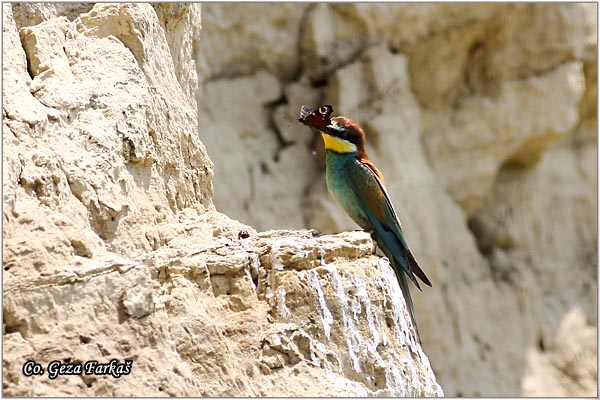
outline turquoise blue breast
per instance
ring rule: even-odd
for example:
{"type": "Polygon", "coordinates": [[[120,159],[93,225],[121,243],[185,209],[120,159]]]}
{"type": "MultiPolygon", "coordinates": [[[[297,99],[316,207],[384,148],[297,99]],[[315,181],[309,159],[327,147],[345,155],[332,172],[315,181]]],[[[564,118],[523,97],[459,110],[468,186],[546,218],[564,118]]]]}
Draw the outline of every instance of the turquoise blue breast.
{"type": "Polygon", "coordinates": [[[326,179],[328,190],[334,199],[354,221],[362,228],[369,231],[372,229],[363,209],[362,203],[355,193],[348,179],[348,163],[358,163],[355,153],[343,154],[337,153],[330,151],[326,151],[326,179]]]}

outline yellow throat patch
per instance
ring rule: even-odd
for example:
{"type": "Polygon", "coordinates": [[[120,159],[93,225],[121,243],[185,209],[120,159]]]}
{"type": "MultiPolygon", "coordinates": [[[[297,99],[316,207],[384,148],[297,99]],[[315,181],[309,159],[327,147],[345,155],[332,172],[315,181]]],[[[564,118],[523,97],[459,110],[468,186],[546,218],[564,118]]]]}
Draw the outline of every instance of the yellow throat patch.
{"type": "Polygon", "coordinates": [[[346,140],[321,132],[324,142],[324,146],[326,150],[330,150],[339,153],[350,153],[358,151],[356,145],[346,140]]]}

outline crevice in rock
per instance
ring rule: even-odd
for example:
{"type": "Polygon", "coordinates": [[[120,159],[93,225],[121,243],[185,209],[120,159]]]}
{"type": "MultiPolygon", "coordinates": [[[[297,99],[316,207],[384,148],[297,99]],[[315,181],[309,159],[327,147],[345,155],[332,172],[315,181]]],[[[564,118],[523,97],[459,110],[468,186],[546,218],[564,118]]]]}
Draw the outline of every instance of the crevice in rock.
{"type": "MultiPolygon", "coordinates": [[[[424,41],[430,39],[435,36],[446,36],[452,32],[463,28],[468,26],[483,22],[488,23],[493,20],[493,17],[485,19],[479,19],[476,17],[472,17],[458,23],[446,25],[440,28],[436,28],[435,26],[423,35],[418,38],[411,46],[418,46],[419,43],[424,41]]],[[[509,4],[508,7],[512,7],[509,4]]]]}
{"type": "Polygon", "coordinates": [[[249,183],[249,194],[248,198],[243,200],[243,206],[245,211],[249,212],[252,202],[256,195],[256,191],[254,179],[253,174],[253,166],[249,165],[246,171],[247,171],[249,183]]]}
{"type": "Polygon", "coordinates": [[[549,132],[544,134],[533,136],[528,138],[521,143],[520,146],[505,158],[500,165],[499,170],[501,174],[504,170],[511,169],[525,170],[535,167],[547,149],[549,145],[561,136],[560,134],[553,132],[549,132]]]}
{"type": "Polygon", "coordinates": [[[483,226],[476,216],[471,216],[467,222],[467,227],[471,233],[475,241],[477,248],[479,252],[484,258],[489,259],[491,255],[493,248],[492,244],[487,241],[483,226]]]}
{"type": "Polygon", "coordinates": [[[258,163],[262,174],[264,175],[268,175],[271,174],[271,170],[265,161],[262,161],[258,163]]]}
{"type": "Polygon", "coordinates": [[[342,69],[356,62],[360,61],[363,56],[368,49],[374,45],[368,42],[364,43],[354,51],[351,55],[340,61],[326,68],[324,72],[316,77],[313,81],[311,78],[311,86],[314,88],[319,88],[327,86],[330,76],[334,74],[337,70],[342,69]]]}
{"type": "MultiPolygon", "coordinates": [[[[479,253],[488,266],[492,278],[495,283],[506,283],[513,285],[518,281],[519,269],[514,265],[514,261],[509,264],[502,261],[504,259],[503,254],[510,252],[515,245],[510,237],[494,237],[485,222],[481,220],[480,216],[488,205],[484,203],[468,217],[466,226],[471,235],[475,243],[479,253]]],[[[512,164],[502,165],[502,167],[496,175],[494,187],[498,185],[499,180],[503,179],[501,174],[520,174],[529,172],[527,170],[512,164]]],[[[519,179],[514,177],[511,180],[519,179]]]]}
{"type": "Polygon", "coordinates": [[[324,76],[319,78],[319,79],[312,81],[311,82],[311,87],[317,89],[322,89],[326,88],[329,82],[329,75],[324,75],[324,76]]]}
{"type": "Polygon", "coordinates": [[[303,64],[302,60],[304,55],[301,44],[306,34],[307,24],[310,14],[317,5],[316,3],[311,3],[306,6],[300,19],[298,34],[297,45],[298,63],[295,74],[291,81],[294,82],[298,81],[301,77],[304,71],[303,64]]]}
{"type": "Polygon", "coordinates": [[[493,260],[494,245],[490,243],[482,223],[474,214],[473,216],[469,217],[466,226],[469,231],[470,231],[479,253],[486,264],[491,274],[492,279],[496,282],[503,282],[512,283],[513,279],[511,277],[510,271],[504,270],[499,270],[496,266],[493,260]]]}
{"type": "Polygon", "coordinates": [[[19,186],[23,186],[23,178],[24,164],[24,160],[19,155],[19,172],[17,177],[16,184],[19,186]]]}
{"type": "Polygon", "coordinates": [[[5,333],[8,334],[19,332],[19,326],[6,326],[5,329],[5,333]]]}
{"type": "Polygon", "coordinates": [[[485,360],[489,358],[488,357],[492,350],[492,346],[484,340],[480,339],[478,335],[474,334],[472,336],[473,340],[476,344],[479,349],[479,356],[481,360],[485,360]]]}
{"type": "Polygon", "coordinates": [[[287,104],[287,99],[284,93],[279,98],[273,101],[266,104],[265,105],[267,112],[267,125],[275,134],[277,141],[277,147],[273,155],[272,161],[279,162],[281,152],[288,147],[294,145],[296,142],[292,140],[286,140],[277,126],[275,122],[274,117],[275,110],[279,107],[287,104]]]}
{"type": "Polygon", "coordinates": [[[30,56],[23,41],[23,39],[20,34],[19,36],[19,40],[20,38],[21,45],[26,57],[25,56],[26,62],[26,69],[29,76],[32,80],[36,77],[32,70],[32,66],[31,63],[30,56]]]}
{"type": "Polygon", "coordinates": [[[264,69],[259,67],[258,68],[245,71],[236,71],[229,69],[225,69],[221,71],[214,73],[208,72],[206,78],[199,84],[204,85],[221,80],[231,80],[248,77],[252,77],[260,71],[264,69]]]}
{"type": "Polygon", "coordinates": [[[95,4],[95,3],[74,2],[72,3],[55,3],[54,6],[56,10],[57,16],[62,16],[66,17],[69,21],[73,21],[77,18],[82,14],[87,13],[91,11],[95,4]]]}
{"type": "Polygon", "coordinates": [[[83,344],[87,344],[91,342],[92,340],[92,338],[88,336],[84,335],[79,335],[80,343],[83,344]]]}
{"type": "Polygon", "coordinates": [[[545,352],[546,350],[546,345],[542,334],[539,334],[537,338],[537,342],[536,342],[538,350],[541,352],[545,352]]]}

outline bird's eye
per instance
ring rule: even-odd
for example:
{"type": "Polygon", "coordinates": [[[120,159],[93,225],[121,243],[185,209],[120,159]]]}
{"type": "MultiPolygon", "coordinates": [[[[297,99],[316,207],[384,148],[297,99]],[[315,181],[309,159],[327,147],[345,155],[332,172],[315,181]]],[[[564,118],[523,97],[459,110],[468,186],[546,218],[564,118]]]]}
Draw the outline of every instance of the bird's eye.
{"type": "Polygon", "coordinates": [[[325,114],[327,113],[327,107],[323,106],[321,106],[318,111],[320,112],[318,113],[325,114]]]}

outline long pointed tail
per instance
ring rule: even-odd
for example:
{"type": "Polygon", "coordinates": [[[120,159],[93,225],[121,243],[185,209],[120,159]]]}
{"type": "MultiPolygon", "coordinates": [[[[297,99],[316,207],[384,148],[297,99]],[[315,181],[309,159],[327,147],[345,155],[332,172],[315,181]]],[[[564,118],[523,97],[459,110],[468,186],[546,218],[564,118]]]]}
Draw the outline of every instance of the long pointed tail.
{"type": "Polygon", "coordinates": [[[416,337],[420,345],[422,344],[420,338],[418,330],[416,321],[414,308],[413,304],[408,285],[408,282],[405,275],[401,272],[397,274],[399,276],[400,286],[403,293],[404,298],[409,310],[410,318],[411,316],[411,321],[415,331],[416,337]]]}
{"type": "MultiPolygon", "coordinates": [[[[422,344],[418,330],[414,307],[409,289],[409,285],[408,283],[406,269],[402,268],[401,262],[404,261],[395,257],[384,242],[380,247],[383,252],[388,258],[398,280],[408,309],[418,342],[422,344]]],[[[418,288],[420,289],[416,280],[413,275],[414,281],[418,288]]],[[[408,261],[414,261],[414,257],[410,257],[408,261]]],[[[426,283],[430,285],[429,280],[426,283]]]]}
{"type": "Polygon", "coordinates": [[[406,247],[404,242],[400,240],[401,234],[390,230],[385,230],[384,235],[375,235],[376,241],[383,252],[388,258],[395,272],[405,299],[418,342],[421,344],[420,336],[418,331],[413,303],[410,293],[407,277],[411,279],[419,290],[420,288],[415,275],[423,280],[424,283],[431,286],[430,281],[418,265],[411,251],[406,247]]]}

